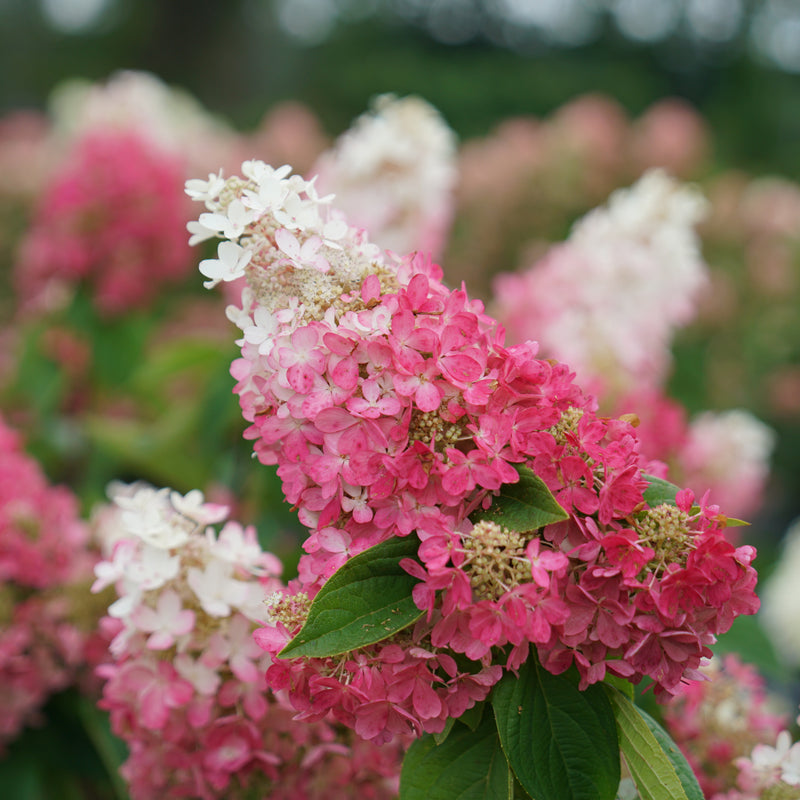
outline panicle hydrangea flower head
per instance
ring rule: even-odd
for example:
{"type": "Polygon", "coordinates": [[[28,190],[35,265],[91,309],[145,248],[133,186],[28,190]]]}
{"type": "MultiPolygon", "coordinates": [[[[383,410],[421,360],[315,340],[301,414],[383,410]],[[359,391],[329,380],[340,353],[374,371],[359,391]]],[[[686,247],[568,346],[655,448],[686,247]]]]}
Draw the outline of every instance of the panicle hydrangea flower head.
{"type": "Polygon", "coordinates": [[[351,128],[342,135],[331,150],[323,153],[309,173],[317,176],[322,191],[336,193],[338,208],[345,213],[351,224],[368,230],[372,240],[384,249],[403,254],[417,250],[437,256],[441,253],[453,213],[453,195],[456,179],[456,154],[455,137],[436,109],[418,97],[397,98],[391,95],[381,95],[374,100],[372,109],[357,119],[351,128]]]}
{"type": "Polygon", "coordinates": [[[390,798],[396,792],[401,752],[393,747],[381,751],[324,718],[311,725],[297,725],[293,709],[282,695],[268,692],[264,676],[272,660],[252,639],[256,621],[267,618],[263,598],[279,590],[280,561],[260,548],[254,530],[227,519],[227,508],[205,502],[198,490],[185,495],[140,484],[110,487],[115,506],[98,517],[99,532],[106,542],[106,558],[96,566],[96,591],[113,582],[118,595],[105,621],[117,631],[109,649],[112,660],[98,669],[105,682],[101,706],[110,712],[113,731],[127,742],[131,754],[121,769],[134,798],[166,797],[241,798],[256,796],[283,798],[363,797],[390,798]]]}
{"type": "Polygon", "coordinates": [[[765,743],[756,745],[749,756],[736,758],[736,765],[739,770],[736,789],[722,796],[722,800],[798,800],[800,796],[800,742],[793,742],[789,730],[783,730],[777,735],[774,747],[765,743]]]}
{"type": "MultiPolygon", "coordinates": [[[[658,389],[647,389],[626,394],[616,405],[617,412],[635,413],[641,453],[653,462],[646,471],[666,478],[667,467],[673,480],[688,486],[698,493],[709,491],[728,516],[746,519],[761,507],[770,473],[770,464],[776,433],[746,410],[705,411],[688,420],[685,409],[658,389]]],[[[728,537],[735,537],[738,528],[728,528],[728,537]]]]}
{"type": "Polygon", "coordinates": [[[48,102],[56,136],[65,141],[78,140],[93,132],[128,133],[148,141],[158,150],[179,157],[193,174],[222,163],[226,165],[239,146],[239,137],[227,124],[204,109],[198,101],[185,91],[168,85],[152,73],[133,70],[119,70],[104,81],[96,82],[73,78],[57,86],[48,102]]]}
{"type": "Polygon", "coordinates": [[[50,485],[38,464],[23,451],[20,437],[0,419],[0,753],[25,725],[38,722],[38,711],[50,695],[76,682],[87,657],[90,632],[96,624],[98,616],[89,603],[79,600],[90,577],[94,556],[89,549],[89,532],[78,516],[78,501],[66,488],[50,485]]]}
{"type": "Polygon", "coordinates": [[[182,230],[188,217],[182,190],[185,165],[179,156],[159,149],[145,138],[128,131],[92,131],[76,142],[44,192],[31,227],[21,245],[20,254],[15,267],[15,283],[22,305],[35,309],[63,304],[81,284],[85,285],[98,309],[105,314],[117,314],[152,303],[163,285],[184,278],[190,265],[189,252],[182,230]]]}
{"type": "Polygon", "coordinates": [[[776,443],[776,433],[745,409],[732,409],[720,412],[705,411],[692,419],[689,426],[687,441],[680,458],[686,484],[694,486],[705,486],[711,491],[716,501],[732,515],[745,517],[758,509],[769,474],[771,456],[776,443]]]}
{"type": "MultiPolygon", "coordinates": [[[[418,560],[406,559],[403,567],[418,580],[413,599],[426,616],[394,637],[340,657],[276,660],[269,670],[270,685],[286,690],[303,718],[316,719],[330,712],[361,735],[380,743],[400,734],[442,730],[446,722],[486,696],[505,668],[516,669],[534,649],[547,669],[558,673],[575,664],[584,687],[610,673],[636,681],[649,676],[659,693],[671,693],[682,678],[694,675],[718,633],[725,632],[737,615],[757,610],[752,547],[735,548],[723,538],[725,519],[718,508],[681,491],[675,504],[648,506],[636,433],[629,420],[598,417],[594,398],[583,393],[565,364],[538,358],[534,342],[506,348],[501,327],[462,291],[450,291],[441,283],[441,270],[418,253],[402,259],[382,252],[346,223],[308,181],[257,162],[246,162],[242,178],[231,178],[206,201],[209,236],[235,232],[230,242],[247,253],[242,307],[228,310],[241,331],[241,357],[231,365],[249,438],[261,463],[276,464],[285,495],[309,530],[297,578],[271,602],[270,623],[258,631],[259,643],[275,656],[298,630],[317,591],[347,559],[391,537],[418,536],[418,560]],[[529,530],[516,530],[479,519],[501,487],[523,479],[541,481],[563,510],[563,520],[529,530]],[[465,674],[455,658],[462,653],[474,664],[465,674]]],[[[202,264],[206,276],[221,268],[202,264]]]]}
{"type": "Polygon", "coordinates": [[[79,518],[77,499],[67,488],[50,485],[37,462],[25,454],[20,436],[0,419],[0,580],[35,589],[46,589],[54,585],[67,583],[85,574],[92,565],[88,550],[88,530],[79,518]]]}
{"type": "MultiPolygon", "coordinates": [[[[747,411],[740,409],[721,411],[705,411],[688,420],[685,408],[658,389],[652,388],[627,393],[616,405],[616,412],[634,413],[637,421],[636,430],[642,455],[651,461],[646,471],[665,479],[669,470],[672,481],[691,488],[698,493],[709,491],[716,504],[723,508],[729,517],[747,519],[762,506],[770,473],[770,461],[775,442],[775,432],[747,411]]],[[[741,528],[729,527],[727,535],[734,542],[741,528]]]]}
{"type": "Polygon", "coordinates": [[[800,605],[796,589],[798,570],[800,570],[800,520],[795,520],[784,535],[780,557],[776,561],[776,566],[766,581],[761,592],[763,606],[760,618],[773,645],[783,661],[792,668],[796,668],[800,663],[800,605]]]}
{"type": "Polygon", "coordinates": [[[672,736],[687,757],[707,798],[735,786],[738,772],[736,760],[750,755],[756,746],[771,744],[788,723],[788,714],[779,710],[777,698],[768,696],[764,680],[752,666],[743,663],[733,654],[720,659],[716,657],[701,668],[702,680],[684,682],[675,698],[664,707],[665,721],[672,736]]]}
{"type": "Polygon", "coordinates": [[[691,318],[699,289],[705,284],[707,269],[700,254],[699,241],[694,229],[705,213],[706,202],[694,188],[680,185],[661,170],[650,170],[631,188],[614,191],[605,207],[597,208],[576,223],[567,242],[553,247],[545,257],[523,272],[498,276],[495,283],[496,315],[514,341],[535,338],[545,353],[569,364],[583,381],[604,397],[617,395],[636,387],[661,385],[670,362],[669,348],[674,330],[691,318]]]}
{"type": "Polygon", "coordinates": [[[704,119],[689,103],[677,98],[668,98],[656,102],[634,123],[630,148],[640,169],[657,166],[667,169],[670,173],[683,178],[698,174],[699,168],[708,158],[711,149],[710,132],[704,119]]]}

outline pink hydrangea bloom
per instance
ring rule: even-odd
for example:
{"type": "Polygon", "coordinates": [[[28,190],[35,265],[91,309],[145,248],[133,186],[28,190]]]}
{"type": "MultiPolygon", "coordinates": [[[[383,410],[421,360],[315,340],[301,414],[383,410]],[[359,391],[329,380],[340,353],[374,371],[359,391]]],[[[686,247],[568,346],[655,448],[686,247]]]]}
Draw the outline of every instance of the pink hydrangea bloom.
{"type": "Polygon", "coordinates": [[[130,133],[152,143],[158,151],[178,156],[192,174],[222,165],[226,168],[236,165],[253,148],[243,143],[239,134],[218,116],[210,114],[197,100],[184,90],[167,84],[154,74],[135,70],[118,70],[104,80],[96,82],[74,78],[69,79],[56,87],[50,100],[54,129],[62,139],[75,140],[97,130],[130,133]]]}
{"type": "Polygon", "coordinates": [[[100,130],[89,131],[75,143],[59,170],[55,171],[40,201],[32,225],[22,243],[15,269],[15,283],[22,304],[35,308],[60,303],[80,285],[85,285],[100,311],[111,315],[152,303],[163,285],[183,279],[190,266],[189,251],[183,233],[188,215],[182,189],[185,166],[179,155],[161,150],[149,140],[132,131],[100,130]]]}
{"type": "Polygon", "coordinates": [[[772,743],[788,723],[788,714],[780,711],[777,699],[768,697],[763,679],[752,666],[741,663],[737,656],[729,655],[719,659],[714,659],[701,669],[703,679],[684,682],[673,700],[664,707],[665,721],[672,736],[687,757],[707,798],[735,787],[738,773],[736,760],[748,756],[756,746],[772,743]]]}
{"type": "MultiPolygon", "coordinates": [[[[641,453],[653,462],[648,468],[649,472],[665,478],[668,465],[672,480],[691,487],[698,495],[707,492],[730,516],[746,519],[761,507],[770,473],[770,462],[775,440],[775,432],[747,411],[739,409],[715,412],[706,411],[689,420],[684,409],[657,389],[632,391],[616,403],[616,413],[635,413],[641,453]]],[[[733,535],[735,529],[729,529],[729,535],[733,535]]]]}
{"type": "Polygon", "coordinates": [[[639,169],[662,167],[678,177],[686,178],[698,174],[698,170],[708,158],[711,148],[710,133],[703,117],[687,102],[678,98],[669,98],[655,102],[632,126],[630,148],[639,169]]]}
{"type": "Polygon", "coordinates": [[[20,437],[0,420],[0,581],[14,583],[20,586],[42,589],[84,577],[91,568],[91,559],[87,549],[88,534],[85,524],[79,520],[77,499],[67,488],[50,484],[38,463],[24,453],[20,437]]]}
{"type": "Polygon", "coordinates": [[[795,794],[800,784],[800,742],[792,742],[791,736],[788,730],[783,730],[778,734],[774,748],[765,744],[757,745],[748,758],[739,759],[737,763],[740,769],[739,784],[746,791],[764,791],[770,787],[778,785],[795,787],[795,794]]]}
{"type": "Polygon", "coordinates": [[[288,800],[336,797],[388,799],[396,795],[401,751],[397,748],[380,749],[323,718],[311,725],[294,721],[295,712],[283,694],[269,692],[265,677],[272,660],[253,639],[253,630],[265,612],[264,597],[279,589],[280,562],[258,546],[254,530],[226,520],[226,509],[206,502],[197,490],[186,495],[139,485],[111,489],[117,505],[101,514],[97,529],[106,542],[107,558],[97,566],[98,588],[113,580],[118,596],[106,619],[118,630],[110,648],[111,659],[97,670],[105,681],[100,706],[109,711],[114,732],[128,744],[130,755],[121,770],[133,798],[241,798],[259,796],[288,800]],[[152,551],[161,551],[177,568],[165,578],[152,551]],[[220,531],[210,525],[224,522],[220,531]]]}
{"type": "Polygon", "coordinates": [[[90,550],[88,528],[79,520],[77,499],[64,487],[50,485],[37,463],[23,451],[20,437],[0,420],[0,579],[2,599],[0,603],[0,753],[24,726],[40,721],[38,711],[51,694],[77,682],[87,657],[88,633],[97,621],[90,607],[74,600],[82,584],[88,584],[94,557],[90,550]]]}
{"type": "Polygon", "coordinates": [[[710,490],[714,499],[733,516],[746,517],[758,510],[761,505],[770,471],[770,462],[776,439],[774,431],[746,410],[734,409],[721,412],[704,412],[690,420],[687,441],[680,454],[680,461],[685,483],[695,487],[703,486],[710,490]]]}
{"type": "Polygon", "coordinates": [[[724,539],[725,516],[702,500],[695,508],[691,492],[681,492],[675,505],[647,506],[639,442],[630,421],[598,417],[594,398],[582,392],[565,364],[538,358],[534,343],[505,347],[502,328],[462,291],[449,291],[441,282],[441,270],[420,254],[398,259],[370,244],[361,230],[344,226],[328,198],[319,198],[314,183],[258,163],[246,162],[243,178],[230,179],[213,212],[223,218],[237,199],[254,214],[235,242],[249,253],[242,307],[228,313],[244,333],[232,372],[256,456],[265,464],[276,464],[287,500],[299,508],[301,521],[309,528],[297,580],[270,601],[270,625],[260,629],[256,639],[274,657],[303,624],[311,598],[346,559],[390,538],[414,533],[421,541],[418,557],[402,564],[418,580],[413,599],[427,615],[395,637],[340,657],[275,660],[267,673],[271,687],[285,691],[303,719],[320,719],[329,714],[374,742],[387,742],[398,734],[442,731],[445,722],[484,698],[505,669],[516,669],[534,648],[545,668],[558,673],[575,664],[584,687],[610,673],[636,681],[649,677],[660,695],[673,692],[683,678],[694,676],[716,635],[727,630],[737,615],[757,610],[752,547],[735,548],[724,539]],[[523,533],[469,517],[489,505],[501,485],[518,482],[520,466],[532,470],[564,507],[565,520],[523,533]],[[289,229],[300,246],[318,236],[329,270],[287,263],[278,242],[280,230],[289,229]],[[460,653],[475,663],[467,673],[457,665],[460,653]]]}

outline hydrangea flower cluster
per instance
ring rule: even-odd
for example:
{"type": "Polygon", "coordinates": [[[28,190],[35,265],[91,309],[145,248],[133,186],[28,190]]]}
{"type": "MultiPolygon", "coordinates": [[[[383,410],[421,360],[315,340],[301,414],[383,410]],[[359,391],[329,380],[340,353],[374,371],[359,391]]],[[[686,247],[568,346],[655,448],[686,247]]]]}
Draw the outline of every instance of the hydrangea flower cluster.
{"type": "Polygon", "coordinates": [[[732,513],[746,515],[756,510],[759,505],[769,473],[770,459],[777,440],[776,432],[744,409],[732,409],[719,412],[705,411],[693,418],[690,423],[687,442],[680,456],[687,483],[694,486],[703,484],[711,489],[716,500],[730,508],[732,513]]]}
{"type": "Polygon", "coordinates": [[[764,584],[761,592],[762,602],[762,611],[759,618],[774,647],[784,663],[794,669],[800,667],[800,604],[797,591],[797,576],[800,569],[800,520],[794,520],[783,538],[780,554],[775,567],[764,584]]]}
{"type": "Polygon", "coordinates": [[[576,223],[567,241],[552,248],[544,257],[522,273],[499,275],[495,283],[496,315],[514,341],[536,338],[545,354],[570,364],[581,380],[602,395],[615,397],[634,388],[661,386],[670,362],[670,347],[673,331],[691,318],[699,290],[707,279],[707,268],[702,259],[694,227],[704,216],[706,205],[700,193],[673,180],[662,170],[650,170],[632,188],[614,191],[605,207],[595,209],[576,223]]]}
{"type": "Polygon", "coordinates": [[[339,139],[334,147],[319,158],[309,174],[318,176],[318,189],[336,194],[338,208],[345,213],[350,223],[369,230],[371,240],[385,249],[404,254],[417,249],[437,257],[443,249],[453,214],[456,173],[456,137],[436,109],[420,98],[412,96],[398,99],[391,95],[382,95],[375,99],[371,111],[362,115],[339,139]]]}
{"type": "Polygon", "coordinates": [[[116,507],[103,513],[97,522],[109,553],[96,567],[95,592],[113,583],[118,594],[104,623],[117,631],[109,648],[114,660],[98,668],[105,681],[100,707],[109,710],[113,731],[127,742],[131,754],[121,770],[134,798],[170,797],[223,798],[268,797],[273,798],[394,797],[401,755],[393,748],[382,751],[327,722],[302,727],[293,722],[293,710],[280,694],[266,694],[265,673],[271,660],[252,639],[253,627],[264,615],[263,597],[280,588],[281,562],[260,548],[254,529],[227,520],[218,532],[214,525],[227,519],[227,507],[205,502],[199,490],[185,494],[138,484],[110,488],[116,507]]]}
{"type": "Polygon", "coordinates": [[[114,73],[105,81],[97,82],[73,78],[57,86],[49,102],[56,138],[68,141],[82,140],[86,135],[99,131],[127,133],[149,142],[158,150],[180,158],[191,172],[207,169],[209,164],[229,163],[242,145],[241,136],[219,117],[213,115],[186,91],[166,84],[153,73],[134,70],[121,70],[114,73]]]}
{"type": "Polygon", "coordinates": [[[101,313],[115,314],[152,303],[162,285],[182,279],[190,266],[189,251],[182,232],[188,214],[180,189],[184,179],[184,166],[180,158],[159,149],[133,132],[95,131],[81,139],[45,191],[31,227],[23,241],[15,272],[16,287],[22,303],[35,308],[61,305],[80,283],[86,284],[101,313]]]}
{"type": "Polygon", "coordinates": [[[37,713],[49,696],[73,684],[84,661],[87,633],[97,618],[86,619],[81,625],[81,617],[92,613],[78,601],[80,584],[89,580],[94,559],[88,547],[89,532],[79,518],[76,498],[66,488],[50,485],[37,463],[24,452],[19,436],[0,419],[0,751],[24,726],[38,721],[37,713]]]}
{"type": "Polygon", "coordinates": [[[775,747],[765,744],[756,745],[749,757],[738,758],[735,763],[739,770],[737,781],[738,788],[716,796],[713,800],[796,800],[800,797],[800,742],[793,742],[789,730],[783,730],[777,735],[775,747]]]}
{"type": "Polygon", "coordinates": [[[678,100],[659,100],[636,119],[631,119],[618,102],[604,95],[590,94],[575,98],[544,119],[529,115],[504,119],[485,136],[466,140],[459,149],[456,233],[449,242],[444,264],[445,274],[451,283],[464,281],[475,296],[490,296],[492,276],[512,265],[528,264],[543,254],[544,242],[553,241],[553,231],[562,231],[566,222],[577,218],[605,200],[609,193],[621,186],[629,185],[648,169],[659,166],[683,180],[701,174],[710,146],[707,125],[691,106],[678,100]]]}
{"type": "Polygon", "coordinates": [[[505,668],[516,669],[534,648],[545,667],[556,674],[576,665],[583,688],[610,673],[635,681],[649,676],[660,694],[672,692],[682,678],[694,676],[716,635],[727,630],[736,615],[757,610],[752,547],[735,548],[724,539],[725,515],[704,501],[696,507],[691,492],[679,491],[675,502],[648,504],[636,434],[630,420],[598,417],[594,399],[582,393],[565,364],[537,358],[534,342],[505,348],[502,329],[464,292],[445,289],[439,268],[418,254],[399,260],[369,244],[363,231],[349,227],[311,182],[259,162],[245,162],[242,178],[189,182],[187,191],[208,206],[197,224],[223,237],[218,258],[200,263],[209,285],[247,275],[242,308],[228,311],[242,331],[242,357],[231,366],[249,437],[262,464],[277,464],[284,492],[309,530],[296,582],[270,603],[271,624],[257,632],[261,644],[275,655],[303,624],[310,601],[338,567],[374,544],[415,533],[421,542],[417,559],[406,559],[404,568],[418,579],[413,599],[426,616],[391,639],[340,657],[278,660],[269,670],[270,684],[286,690],[302,717],[313,719],[329,713],[373,741],[386,741],[398,733],[434,732],[485,696],[505,668]],[[560,504],[562,520],[519,532],[480,516],[503,485],[519,482],[532,474],[560,504]]]}
{"type": "Polygon", "coordinates": [[[770,472],[770,461],[777,437],[774,431],[746,410],[705,411],[688,420],[684,408],[656,389],[630,393],[617,403],[617,412],[638,411],[639,424],[637,430],[641,452],[649,459],[663,462],[663,467],[653,466],[653,473],[665,478],[667,464],[674,479],[698,492],[709,490],[717,503],[732,517],[747,518],[761,506],[770,472]]]}
{"type": "Polygon", "coordinates": [[[788,726],[788,715],[777,710],[778,704],[767,695],[764,680],[752,666],[743,663],[733,654],[719,659],[715,657],[701,669],[704,680],[684,682],[676,698],[664,707],[664,715],[669,731],[686,756],[696,775],[706,797],[715,797],[736,784],[738,759],[749,757],[755,748],[775,741],[780,732],[788,726]]]}

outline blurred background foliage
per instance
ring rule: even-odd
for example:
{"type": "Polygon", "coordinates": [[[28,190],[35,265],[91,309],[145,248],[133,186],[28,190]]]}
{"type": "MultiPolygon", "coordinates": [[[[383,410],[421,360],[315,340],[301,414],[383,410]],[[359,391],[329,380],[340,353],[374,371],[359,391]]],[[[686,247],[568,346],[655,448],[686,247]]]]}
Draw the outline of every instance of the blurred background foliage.
{"type": "Polygon", "coordinates": [[[227,0],[223,3],[186,0],[1,0],[0,9],[0,110],[43,106],[51,89],[67,76],[101,80],[119,68],[148,70],[194,94],[203,104],[241,127],[254,126],[270,106],[289,97],[309,104],[332,135],[343,130],[377,92],[419,93],[438,108],[461,137],[483,135],[500,119],[520,113],[546,115],[575,95],[597,91],[614,97],[634,116],[660,97],[680,96],[698,107],[713,129],[719,163],[800,177],[796,148],[800,133],[800,3],[795,0],[227,0]]]}

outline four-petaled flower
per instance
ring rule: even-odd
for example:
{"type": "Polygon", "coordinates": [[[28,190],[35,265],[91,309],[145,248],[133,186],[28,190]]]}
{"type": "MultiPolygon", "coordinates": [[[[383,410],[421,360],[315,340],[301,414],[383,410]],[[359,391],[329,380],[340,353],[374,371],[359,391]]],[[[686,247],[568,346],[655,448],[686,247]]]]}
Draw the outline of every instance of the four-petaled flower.
{"type": "Polygon", "coordinates": [[[252,251],[241,246],[235,242],[229,241],[223,241],[218,246],[217,259],[206,259],[200,262],[199,268],[201,273],[210,280],[204,282],[204,288],[212,288],[222,281],[232,281],[244,276],[246,268],[252,257],[252,251]]]}

